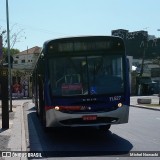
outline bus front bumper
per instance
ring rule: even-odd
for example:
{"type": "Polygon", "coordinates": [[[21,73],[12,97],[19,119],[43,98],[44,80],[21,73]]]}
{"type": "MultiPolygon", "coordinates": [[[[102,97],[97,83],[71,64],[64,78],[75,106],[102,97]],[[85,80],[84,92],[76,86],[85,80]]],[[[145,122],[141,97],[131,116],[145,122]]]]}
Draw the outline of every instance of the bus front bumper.
{"type": "Polygon", "coordinates": [[[128,123],[129,113],[129,106],[123,105],[123,106],[113,111],[105,112],[94,112],[90,113],[86,112],[74,114],[68,113],[64,113],[60,111],[58,111],[54,109],[50,109],[46,111],[46,127],[70,127],[89,126],[100,126],[110,124],[117,124],[128,123]],[[89,117],[87,118],[84,120],[84,117],[89,117]],[[90,116],[91,118],[91,119],[89,118],[90,116]],[[94,118],[95,117],[97,118],[94,118]]]}

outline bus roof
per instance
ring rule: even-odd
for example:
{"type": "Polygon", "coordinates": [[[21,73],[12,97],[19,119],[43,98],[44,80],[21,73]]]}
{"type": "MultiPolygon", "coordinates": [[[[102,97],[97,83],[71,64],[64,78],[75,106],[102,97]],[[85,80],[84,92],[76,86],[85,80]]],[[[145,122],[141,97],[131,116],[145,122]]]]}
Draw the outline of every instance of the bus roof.
{"type": "Polygon", "coordinates": [[[46,55],[47,52],[49,54],[58,52],[57,53],[73,52],[88,51],[105,50],[120,51],[124,51],[125,49],[124,42],[122,38],[113,36],[83,36],[79,37],[70,37],[55,39],[49,40],[44,43],[43,47],[43,51],[46,55]]]}
{"type": "Polygon", "coordinates": [[[67,37],[52,39],[48,40],[44,42],[44,45],[46,45],[52,42],[52,43],[57,42],[65,42],[68,41],[66,42],[72,41],[70,42],[75,41],[82,41],[87,40],[85,41],[90,41],[94,39],[99,40],[113,40],[113,39],[120,42],[123,42],[123,39],[117,36],[77,36],[73,37],[67,37]]]}

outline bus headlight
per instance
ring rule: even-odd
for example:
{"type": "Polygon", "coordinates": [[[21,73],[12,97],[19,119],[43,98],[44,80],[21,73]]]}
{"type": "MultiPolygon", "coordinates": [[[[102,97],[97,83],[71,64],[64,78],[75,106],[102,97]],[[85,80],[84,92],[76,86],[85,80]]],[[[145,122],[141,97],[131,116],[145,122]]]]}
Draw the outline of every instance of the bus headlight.
{"type": "Polygon", "coordinates": [[[122,107],[122,103],[118,103],[118,106],[119,108],[122,107]]]}
{"type": "Polygon", "coordinates": [[[55,106],[55,110],[59,111],[60,109],[60,107],[59,106],[55,106]]]}

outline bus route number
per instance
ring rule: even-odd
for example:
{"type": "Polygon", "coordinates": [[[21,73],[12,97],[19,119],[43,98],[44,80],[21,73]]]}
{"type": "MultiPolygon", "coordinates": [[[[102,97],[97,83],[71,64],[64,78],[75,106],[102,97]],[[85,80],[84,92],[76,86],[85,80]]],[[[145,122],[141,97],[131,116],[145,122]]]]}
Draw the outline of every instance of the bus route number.
{"type": "Polygon", "coordinates": [[[121,99],[121,96],[116,96],[112,97],[109,97],[110,101],[117,101],[121,99]]]}

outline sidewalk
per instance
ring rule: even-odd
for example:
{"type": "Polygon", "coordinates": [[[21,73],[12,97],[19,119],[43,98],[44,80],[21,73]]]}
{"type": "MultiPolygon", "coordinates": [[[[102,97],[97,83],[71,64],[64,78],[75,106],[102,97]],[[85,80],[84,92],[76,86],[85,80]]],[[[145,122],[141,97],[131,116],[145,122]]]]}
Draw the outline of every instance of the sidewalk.
{"type": "MultiPolygon", "coordinates": [[[[26,151],[26,146],[25,129],[24,125],[23,108],[23,104],[32,101],[30,100],[13,100],[12,102],[13,106],[12,108],[13,112],[10,112],[9,115],[10,119],[9,120],[9,129],[2,129],[2,125],[1,116],[0,119],[0,151],[26,151]]],[[[15,159],[22,159],[17,157],[16,157],[15,159]]],[[[1,107],[0,108],[0,116],[1,114],[1,107]]],[[[0,106],[1,106],[1,102],[0,101],[0,106]]]]}

